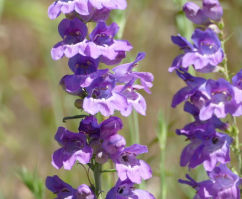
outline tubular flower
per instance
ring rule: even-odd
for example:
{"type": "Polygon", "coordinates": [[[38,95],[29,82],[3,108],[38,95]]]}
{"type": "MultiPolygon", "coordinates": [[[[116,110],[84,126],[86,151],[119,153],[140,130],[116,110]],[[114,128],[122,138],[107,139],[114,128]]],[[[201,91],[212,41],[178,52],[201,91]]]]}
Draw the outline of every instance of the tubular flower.
{"type": "Polygon", "coordinates": [[[55,168],[60,169],[63,165],[64,169],[70,170],[77,160],[80,164],[85,164],[89,163],[92,156],[92,151],[91,147],[87,145],[86,138],[86,136],[82,133],[74,133],[69,131],[63,127],[59,127],[56,134],[55,138],[58,143],[62,146],[61,148],[54,152],[52,159],[52,163],[55,168]]]}
{"type": "Polygon", "coordinates": [[[48,15],[50,19],[54,19],[58,17],[61,13],[65,14],[69,14],[76,13],[83,19],[86,21],[88,21],[95,20],[93,21],[105,20],[107,19],[111,10],[116,9],[120,9],[122,10],[126,8],[127,4],[126,5],[126,0],[101,0],[97,1],[93,0],[56,0],[56,1],[52,3],[49,7],[48,11],[48,15]]]}
{"type": "Polygon", "coordinates": [[[221,46],[221,43],[218,37],[214,31],[208,28],[204,31],[199,29],[196,29],[192,36],[193,45],[184,38],[179,35],[177,36],[172,36],[172,41],[182,49],[184,50],[184,54],[180,55],[176,57],[172,64],[172,65],[169,69],[170,73],[176,69],[184,68],[186,71],[191,64],[194,68],[194,69],[200,72],[212,72],[217,70],[217,66],[223,61],[224,57],[224,53],[221,46]]]}
{"type": "Polygon", "coordinates": [[[241,179],[229,169],[228,169],[226,165],[220,164],[219,166],[214,168],[214,170],[207,172],[210,179],[201,182],[197,182],[194,180],[188,175],[186,175],[188,181],[186,180],[179,180],[180,183],[189,185],[190,186],[194,188],[197,192],[194,198],[195,199],[211,199],[209,198],[218,199],[228,199],[226,198],[235,199],[240,199],[240,192],[239,187],[242,183],[242,179],[241,179]]]}

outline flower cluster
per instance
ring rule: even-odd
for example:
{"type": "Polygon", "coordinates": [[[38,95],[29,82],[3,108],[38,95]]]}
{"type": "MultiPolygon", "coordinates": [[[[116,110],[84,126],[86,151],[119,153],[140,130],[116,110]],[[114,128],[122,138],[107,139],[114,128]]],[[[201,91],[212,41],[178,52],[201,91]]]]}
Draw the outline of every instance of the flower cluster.
{"type": "Polygon", "coordinates": [[[188,180],[179,180],[180,183],[189,185],[194,188],[197,192],[194,198],[199,199],[207,199],[211,198],[218,199],[240,199],[240,194],[239,187],[242,183],[242,179],[235,173],[234,173],[227,167],[231,160],[230,151],[234,144],[234,136],[230,129],[235,126],[222,121],[223,118],[242,116],[242,89],[241,85],[242,79],[242,70],[232,78],[232,83],[229,78],[225,79],[221,78],[217,80],[193,76],[188,71],[189,67],[193,67],[195,71],[204,73],[222,71],[228,78],[227,64],[225,59],[225,54],[220,36],[221,30],[217,27],[220,32],[210,28],[219,24],[223,14],[223,10],[218,0],[203,0],[203,7],[201,8],[193,2],[188,2],[184,5],[183,10],[188,19],[199,26],[195,30],[191,37],[192,43],[180,35],[176,36],[172,36],[173,43],[179,46],[183,53],[177,56],[169,69],[170,72],[176,71],[176,74],[187,84],[174,95],[172,102],[172,108],[176,107],[180,103],[184,102],[184,110],[193,116],[195,121],[176,131],[177,134],[185,136],[187,141],[189,141],[188,145],[183,149],[180,160],[180,165],[192,169],[202,164],[208,175],[209,179],[201,182],[197,182],[188,175],[186,176],[188,180]]]}
{"type": "Polygon", "coordinates": [[[136,144],[130,146],[126,146],[125,138],[117,132],[123,128],[122,119],[112,116],[116,110],[126,117],[130,115],[133,109],[139,113],[145,116],[146,108],[146,101],[139,91],[144,90],[149,94],[152,86],[153,78],[153,74],[146,72],[138,72],[136,68],[141,60],[145,58],[145,53],[140,52],[134,61],[129,63],[119,64],[126,56],[126,52],[130,51],[132,47],[128,41],[115,39],[115,37],[119,29],[116,23],[107,24],[106,20],[111,10],[116,9],[126,9],[126,0],[57,0],[49,6],[48,14],[51,19],[55,19],[62,13],[67,16],[59,23],[58,30],[62,40],[53,46],[50,54],[55,61],[65,57],[69,58],[68,65],[71,71],[71,74],[66,75],[60,80],[60,84],[66,92],[77,97],[75,104],[76,107],[85,111],[89,115],[83,116],[79,126],[78,132],[72,132],[63,127],[59,127],[56,133],[55,138],[60,146],[53,154],[52,159],[52,165],[57,169],[71,170],[76,163],[88,167],[93,171],[95,184],[92,183],[89,175],[90,186],[85,185],[81,185],[76,189],[64,182],[57,176],[47,177],[46,181],[46,185],[49,190],[56,194],[58,199],[76,198],[87,199],[97,199],[102,192],[100,182],[96,182],[96,178],[100,178],[102,171],[102,165],[109,160],[114,163],[118,177],[117,184],[106,194],[106,199],[154,199],[153,195],[143,190],[135,189],[135,184],[140,184],[142,180],[146,180],[152,177],[152,172],[150,166],[144,161],[137,158],[138,155],[148,152],[147,146],[136,144]],[[97,113],[109,118],[99,123],[96,118],[97,113]],[[88,30],[89,21],[96,25],[92,30],[88,30]],[[104,67],[105,65],[117,65],[111,69],[104,67]]]}

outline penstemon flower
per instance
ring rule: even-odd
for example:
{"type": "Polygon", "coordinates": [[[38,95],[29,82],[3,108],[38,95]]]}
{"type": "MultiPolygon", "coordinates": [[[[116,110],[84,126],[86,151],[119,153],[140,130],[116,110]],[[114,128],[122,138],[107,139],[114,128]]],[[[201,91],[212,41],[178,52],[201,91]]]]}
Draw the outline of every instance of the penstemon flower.
{"type": "Polygon", "coordinates": [[[241,184],[241,180],[238,175],[234,174],[226,165],[222,164],[221,163],[218,167],[214,168],[214,170],[210,172],[207,172],[208,175],[210,179],[201,182],[197,182],[194,180],[188,175],[185,176],[188,180],[181,180],[180,178],[179,182],[183,184],[186,184],[194,188],[197,192],[194,198],[197,199],[211,199],[209,198],[218,199],[224,199],[228,198],[235,199],[240,199],[240,194],[239,185],[241,184]]]}
{"type": "Polygon", "coordinates": [[[179,46],[184,52],[175,58],[169,70],[170,72],[175,71],[178,76],[186,83],[186,86],[179,90],[174,96],[172,102],[173,109],[179,104],[184,102],[184,110],[192,115],[195,120],[187,125],[182,129],[177,129],[176,134],[185,136],[188,143],[181,153],[180,165],[193,169],[202,164],[210,179],[201,182],[197,182],[188,175],[186,175],[187,180],[179,180],[180,183],[189,185],[196,190],[196,194],[193,199],[240,199],[240,187],[242,180],[238,175],[242,175],[241,158],[241,154],[238,137],[239,131],[236,122],[236,117],[241,116],[242,112],[242,89],[241,85],[242,79],[241,71],[231,78],[227,66],[227,59],[224,47],[223,28],[223,24],[222,20],[223,10],[218,0],[203,0],[203,7],[201,8],[196,4],[192,2],[188,2],[184,5],[183,10],[188,19],[199,26],[195,30],[191,38],[193,42],[192,44],[185,38],[181,36],[172,36],[173,43],[179,46]],[[226,79],[220,78],[216,80],[193,76],[188,72],[189,67],[193,67],[196,72],[208,73],[211,72],[222,72],[226,79]],[[238,169],[236,172],[236,168],[231,162],[230,151],[233,151],[238,158],[238,169]],[[209,28],[213,26],[217,26],[217,32],[209,28]],[[228,122],[232,120],[231,124],[228,122]]]}
{"type": "Polygon", "coordinates": [[[133,109],[145,116],[146,108],[146,102],[144,98],[138,91],[143,89],[149,94],[152,86],[153,78],[153,74],[146,72],[137,72],[134,69],[145,56],[145,53],[139,53],[133,62],[119,65],[111,69],[111,65],[118,64],[126,57],[126,53],[133,48],[128,41],[115,39],[119,29],[118,25],[114,22],[109,25],[106,21],[111,10],[116,9],[126,9],[126,0],[57,0],[49,6],[48,14],[51,19],[56,19],[62,12],[67,17],[61,21],[58,27],[59,33],[62,39],[51,49],[51,55],[54,60],[58,60],[65,57],[69,58],[68,64],[71,74],[67,74],[60,80],[60,84],[67,93],[76,96],[75,107],[88,113],[80,116],[67,117],[68,119],[81,118],[80,124],[77,132],[72,132],[62,126],[58,128],[55,138],[61,147],[54,152],[52,158],[52,165],[57,169],[71,170],[75,164],[80,164],[87,169],[86,167],[93,172],[94,184],[92,182],[89,172],[87,172],[88,178],[90,185],[83,184],[75,188],[61,180],[58,176],[47,177],[46,182],[47,188],[56,195],[58,199],[96,199],[103,194],[101,178],[103,164],[110,160],[114,163],[119,180],[115,186],[107,193],[106,199],[154,199],[154,196],[148,192],[134,188],[135,184],[140,184],[142,180],[146,180],[152,177],[152,172],[150,166],[144,161],[136,158],[136,156],[148,152],[148,147],[137,144],[127,147],[125,138],[117,132],[123,128],[122,120],[118,117],[111,116],[117,111],[126,117],[130,115],[133,109]],[[96,116],[99,112],[102,116],[109,117],[99,123],[96,116]],[[96,26],[90,31],[88,27],[88,22],[95,22],[96,26]],[[108,64],[108,68],[104,67],[108,64]]]}
{"type": "Polygon", "coordinates": [[[75,189],[68,184],[62,181],[59,177],[55,175],[56,176],[48,177],[47,176],[46,183],[47,188],[55,194],[57,195],[57,198],[55,199],[65,199],[69,198],[76,199],[96,199],[96,198],[90,187],[84,184],[80,185],[77,189],[75,189]]]}

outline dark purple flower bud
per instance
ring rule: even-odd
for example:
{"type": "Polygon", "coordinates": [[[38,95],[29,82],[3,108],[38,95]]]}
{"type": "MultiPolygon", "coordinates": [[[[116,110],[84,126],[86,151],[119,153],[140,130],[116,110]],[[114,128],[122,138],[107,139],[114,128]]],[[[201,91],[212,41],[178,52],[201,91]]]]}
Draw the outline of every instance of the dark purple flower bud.
{"type": "Polygon", "coordinates": [[[201,25],[202,24],[207,24],[209,23],[209,19],[200,8],[198,5],[192,2],[188,2],[184,4],[183,9],[184,12],[187,18],[193,22],[193,23],[201,25]]]}
{"type": "Polygon", "coordinates": [[[113,40],[115,35],[118,33],[119,29],[118,25],[116,23],[112,23],[110,26],[106,26],[105,22],[99,22],[96,27],[92,32],[90,35],[90,38],[95,44],[100,45],[109,45],[113,44],[114,40],[113,40]]]}
{"type": "Polygon", "coordinates": [[[77,189],[72,188],[70,185],[62,181],[59,177],[55,175],[56,176],[50,177],[49,175],[46,179],[46,187],[55,194],[57,195],[57,198],[55,199],[70,199],[68,198],[77,199],[96,199],[96,197],[88,186],[84,184],[80,185],[77,189]]]}
{"type": "Polygon", "coordinates": [[[87,145],[86,136],[82,133],[74,133],[69,131],[63,127],[59,127],[55,136],[56,141],[62,146],[61,148],[55,151],[52,157],[52,164],[55,168],[60,169],[63,165],[64,169],[70,170],[75,163],[77,161],[82,164],[88,164],[92,156],[92,149],[87,145]]]}
{"type": "Polygon", "coordinates": [[[97,135],[95,134],[100,135],[100,125],[99,125],[97,120],[95,116],[88,116],[84,118],[80,123],[79,127],[79,131],[83,132],[89,135],[90,136],[95,135],[97,135]]]}
{"type": "Polygon", "coordinates": [[[190,139],[191,143],[186,146],[182,152],[180,162],[181,166],[186,166],[187,164],[189,168],[194,168],[203,163],[204,167],[206,171],[210,171],[214,169],[217,163],[221,163],[224,164],[229,162],[230,160],[230,145],[232,142],[232,138],[225,134],[219,133],[217,132],[213,134],[213,132],[210,133],[202,131],[197,130],[193,137],[187,137],[190,139]]]}
{"type": "Polygon", "coordinates": [[[128,179],[132,182],[138,184],[142,183],[142,179],[146,180],[152,177],[152,172],[150,167],[147,163],[142,160],[136,159],[136,156],[145,153],[149,152],[148,151],[147,147],[142,145],[136,144],[126,148],[122,151],[119,153],[114,155],[112,158],[115,163],[118,175],[121,181],[127,180],[128,179]]]}
{"type": "Polygon", "coordinates": [[[119,180],[118,181],[114,187],[109,191],[106,197],[106,199],[155,199],[155,197],[150,193],[143,190],[136,189],[135,190],[134,185],[131,181],[127,180],[123,181],[119,180]]]}
{"type": "Polygon", "coordinates": [[[215,21],[220,21],[223,15],[223,9],[219,2],[219,0],[203,0],[203,11],[206,16],[215,21]]]}
{"type": "Polygon", "coordinates": [[[87,75],[91,73],[96,72],[99,64],[98,60],[95,60],[90,57],[86,57],[79,55],[73,56],[75,57],[70,58],[68,64],[71,70],[77,75],[87,75]]]}
{"type": "Polygon", "coordinates": [[[120,118],[112,116],[112,117],[109,118],[103,121],[100,125],[100,135],[103,140],[104,140],[108,138],[113,135],[117,134],[117,132],[123,128],[122,120],[120,118]]]}
{"type": "Polygon", "coordinates": [[[232,81],[233,85],[240,89],[241,91],[242,89],[242,68],[232,79],[232,81]]]}
{"type": "Polygon", "coordinates": [[[126,141],[124,137],[118,134],[115,134],[105,139],[104,140],[102,144],[103,149],[109,154],[112,155],[116,154],[122,151],[124,148],[126,144],[126,141]]]}
{"type": "Polygon", "coordinates": [[[213,171],[209,172],[207,172],[210,179],[201,182],[197,182],[194,180],[188,175],[186,175],[187,180],[179,180],[180,183],[189,185],[196,189],[196,194],[194,198],[204,199],[208,199],[212,198],[217,199],[240,199],[240,192],[239,187],[241,183],[241,181],[240,177],[235,174],[229,169],[228,169],[226,165],[221,164],[217,167],[215,167],[213,171]]]}

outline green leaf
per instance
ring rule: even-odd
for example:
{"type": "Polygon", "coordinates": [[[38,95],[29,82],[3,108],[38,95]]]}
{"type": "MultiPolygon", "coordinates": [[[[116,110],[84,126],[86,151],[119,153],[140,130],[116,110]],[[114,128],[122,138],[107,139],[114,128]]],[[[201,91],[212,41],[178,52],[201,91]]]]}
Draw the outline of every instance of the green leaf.
{"type": "Polygon", "coordinates": [[[20,179],[31,192],[34,196],[37,199],[43,199],[44,197],[45,187],[44,182],[40,178],[35,170],[32,174],[30,171],[29,171],[24,167],[23,167],[17,171],[17,175],[20,179]]]}

